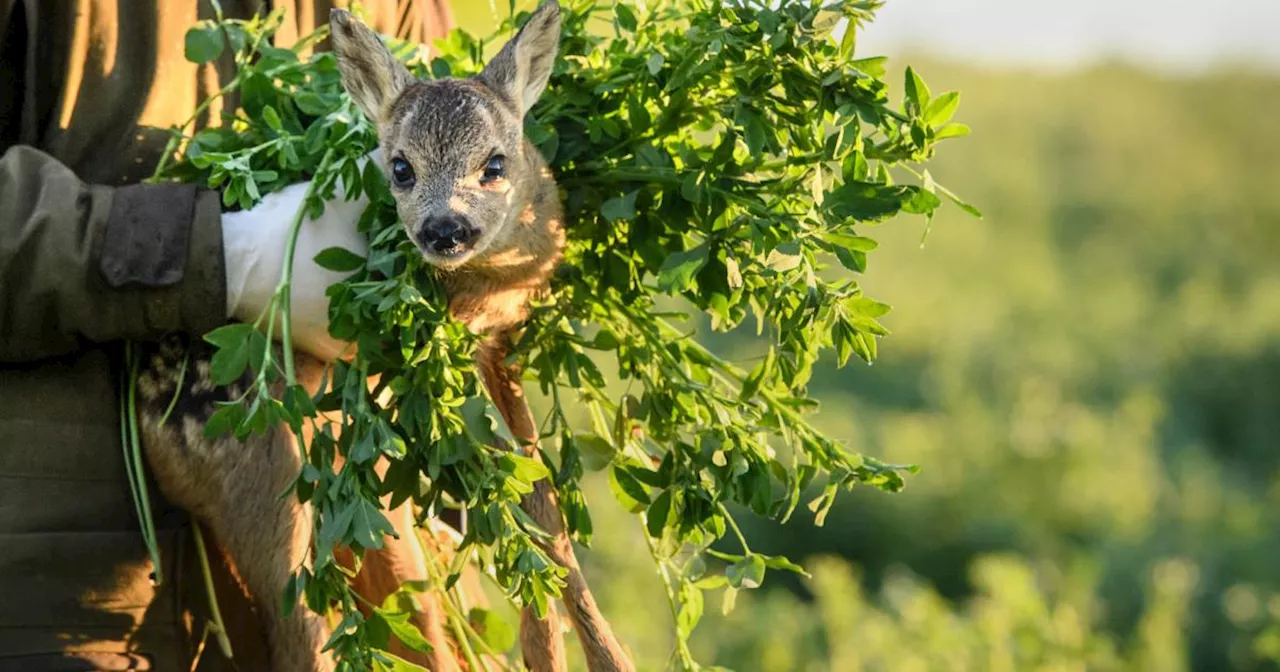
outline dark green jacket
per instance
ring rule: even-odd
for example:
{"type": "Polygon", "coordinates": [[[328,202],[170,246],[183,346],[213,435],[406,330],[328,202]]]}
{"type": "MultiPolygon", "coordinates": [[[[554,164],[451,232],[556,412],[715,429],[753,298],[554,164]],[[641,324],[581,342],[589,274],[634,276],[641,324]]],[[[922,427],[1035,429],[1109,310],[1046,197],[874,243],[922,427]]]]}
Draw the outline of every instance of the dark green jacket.
{"type": "MultiPolygon", "coordinates": [[[[232,65],[225,52],[220,62],[198,67],[183,60],[184,31],[213,12],[206,0],[0,0],[0,670],[186,670],[204,625],[204,601],[184,515],[159,501],[154,502],[167,583],[154,589],[123,469],[118,396],[121,339],[151,339],[173,330],[201,334],[225,321],[225,291],[218,196],[189,186],[136,184],[149,175],[168,135],[162,130],[189,118],[199,101],[228,81],[232,65]]],[[[446,1],[364,0],[376,29],[423,42],[449,23],[446,1]]],[[[239,670],[265,669],[261,632],[241,592],[215,557],[221,605],[232,628],[239,670]]],[[[331,0],[277,0],[290,17],[276,39],[285,46],[326,18],[331,0]]],[[[258,3],[251,0],[222,0],[228,15],[249,16],[258,3]]],[[[224,669],[211,639],[200,669],[224,669]]]]}

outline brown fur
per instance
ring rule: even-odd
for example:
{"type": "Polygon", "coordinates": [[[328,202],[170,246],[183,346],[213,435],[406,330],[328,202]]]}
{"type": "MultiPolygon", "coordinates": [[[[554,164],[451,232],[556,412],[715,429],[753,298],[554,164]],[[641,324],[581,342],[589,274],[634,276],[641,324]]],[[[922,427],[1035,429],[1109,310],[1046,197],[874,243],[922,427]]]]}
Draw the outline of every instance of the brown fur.
{"type": "Polygon", "coordinates": [[[329,631],[320,616],[299,605],[284,619],[279,596],[292,572],[305,561],[309,547],[312,516],[294,497],[280,498],[292,484],[300,466],[298,452],[287,429],[280,428],[242,444],[230,436],[210,440],[203,437],[203,428],[218,401],[226,401],[237,390],[216,387],[208,380],[208,349],[200,343],[188,354],[181,339],[174,337],[162,343],[149,359],[149,366],[140,373],[138,386],[140,424],[148,463],[164,496],[206,524],[219,545],[229,557],[248,593],[256,598],[266,626],[275,672],[319,672],[333,669],[332,661],[319,653],[329,631]],[[180,364],[189,355],[191,363],[182,389],[176,390],[178,401],[166,423],[159,422],[174,394],[180,364]]]}
{"type": "MultiPolygon", "coordinates": [[[[411,186],[392,186],[401,219],[426,260],[442,268],[451,312],[473,331],[489,335],[478,356],[482,380],[527,455],[536,454],[538,437],[516,368],[505,363],[513,334],[527,318],[530,300],[547,287],[565,244],[557,188],[548,166],[522,132],[522,118],[547,83],[559,38],[559,9],[554,1],[543,4],[477,79],[415,82],[369,29],[341,10],[331,13],[332,35],[346,89],[378,127],[385,170],[394,157],[412,163],[417,179],[411,186]],[[449,214],[465,217],[478,233],[462,253],[442,256],[421,245],[423,222],[449,214]],[[504,180],[481,181],[486,162],[496,154],[507,158],[504,180]]],[[[202,431],[217,402],[239,395],[235,385],[218,389],[208,378],[208,345],[170,340],[156,348],[139,382],[141,418],[148,461],[165,496],[207,524],[265,617],[275,672],[326,672],[334,668],[330,657],[320,651],[329,634],[323,619],[299,604],[286,619],[278,596],[291,573],[308,560],[313,513],[286,493],[300,467],[298,447],[286,427],[240,443],[229,436],[209,441],[202,431]],[[193,363],[182,389],[175,389],[178,367],[185,356],[193,363]],[[165,423],[160,422],[175,391],[179,402],[165,423]]],[[[567,535],[553,486],[542,480],[521,505],[554,539],[544,547],[550,557],[568,570],[564,603],[593,671],[634,669],[590,593],[567,535]]],[[[363,597],[377,604],[405,581],[427,579],[427,561],[417,536],[410,504],[388,515],[400,539],[388,538],[383,550],[366,552],[352,586],[363,597]]],[[[438,671],[460,668],[454,642],[447,636],[440,595],[425,595],[415,622],[435,649],[426,655],[395,648],[404,658],[438,671]]],[[[539,671],[565,670],[566,660],[556,617],[539,619],[527,608],[521,618],[521,642],[527,667],[539,671]]],[[[299,378],[312,391],[319,383],[320,362],[299,357],[299,378]]]]}

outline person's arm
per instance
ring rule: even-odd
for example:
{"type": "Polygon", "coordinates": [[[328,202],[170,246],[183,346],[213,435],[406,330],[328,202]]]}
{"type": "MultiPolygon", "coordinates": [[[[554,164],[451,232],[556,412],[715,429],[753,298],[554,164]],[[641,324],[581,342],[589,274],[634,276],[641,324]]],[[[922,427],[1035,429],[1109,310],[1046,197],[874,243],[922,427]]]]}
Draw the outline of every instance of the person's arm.
{"type": "Polygon", "coordinates": [[[217,194],[182,185],[140,185],[115,188],[83,184],[72,171],[44,153],[26,146],[13,146],[0,157],[0,362],[18,362],[65,354],[92,342],[154,337],[173,330],[199,334],[226,322],[227,312],[220,205],[217,194]]]}

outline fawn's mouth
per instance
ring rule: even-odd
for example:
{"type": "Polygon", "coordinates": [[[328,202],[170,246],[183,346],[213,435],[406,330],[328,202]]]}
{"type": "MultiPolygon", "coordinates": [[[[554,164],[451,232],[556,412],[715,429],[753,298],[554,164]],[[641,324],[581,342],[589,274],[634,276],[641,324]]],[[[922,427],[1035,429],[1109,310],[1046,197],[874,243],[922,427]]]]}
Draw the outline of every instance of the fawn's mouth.
{"type": "Polygon", "coordinates": [[[459,244],[449,247],[436,247],[431,250],[430,254],[443,259],[455,259],[461,257],[470,251],[470,246],[459,244]]]}
{"type": "Polygon", "coordinates": [[[458,268],[474,257],[474,248],[469,245],[460,245],[442,249],[423,249],[419,247],[425,261],[432,265],[449,270],[458,268]]]}

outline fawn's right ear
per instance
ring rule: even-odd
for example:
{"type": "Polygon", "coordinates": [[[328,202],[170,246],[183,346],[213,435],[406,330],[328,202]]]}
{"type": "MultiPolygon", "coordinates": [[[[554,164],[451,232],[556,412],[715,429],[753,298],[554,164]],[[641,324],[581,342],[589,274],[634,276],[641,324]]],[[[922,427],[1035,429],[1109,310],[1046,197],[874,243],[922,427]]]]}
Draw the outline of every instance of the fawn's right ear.
{"type": "Polygon", "coordinates": [[[544,0],[513,39],[507,43],[482,71],[480,79],[511,101],[522,116],[528,112],[546,87],[557,57],[561,26],[561,12],[557,0],[544,0]]]}
{"type": "Polygon", "coordinates": [[[393,56],[375,32],[344,10],[332,9],[330,13],[331,38],[339,67],[343,87],[364,112],[367,118],[375,124],[379,124],[386,109],[412,81],[412,76],[404,65],[393,56]]]}

